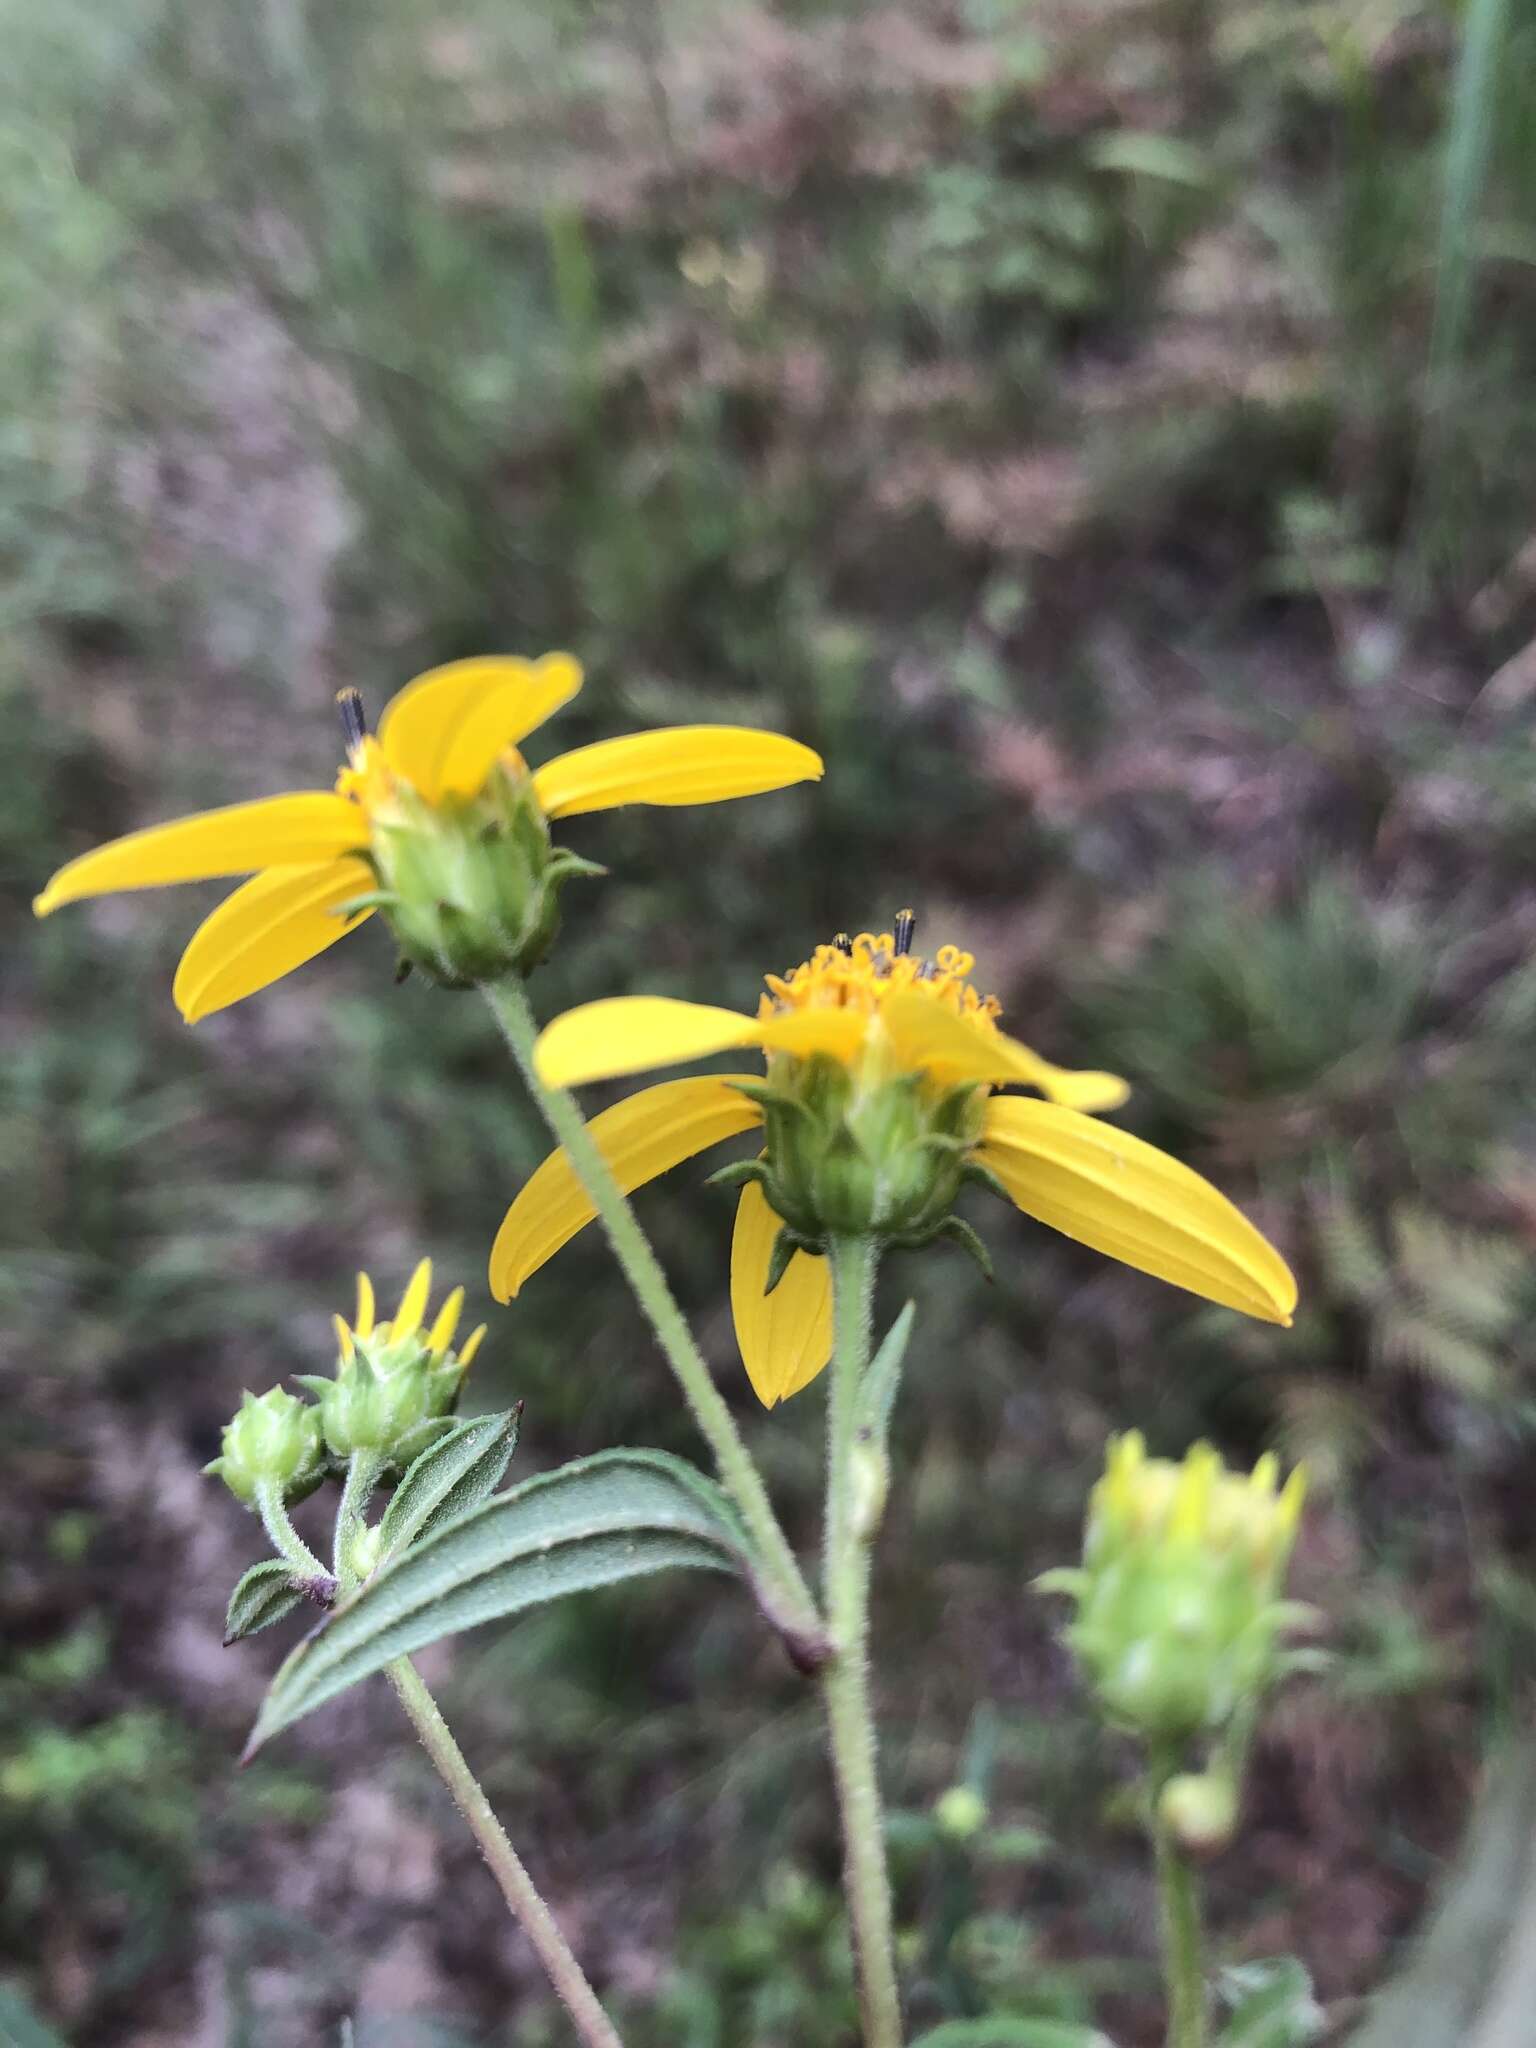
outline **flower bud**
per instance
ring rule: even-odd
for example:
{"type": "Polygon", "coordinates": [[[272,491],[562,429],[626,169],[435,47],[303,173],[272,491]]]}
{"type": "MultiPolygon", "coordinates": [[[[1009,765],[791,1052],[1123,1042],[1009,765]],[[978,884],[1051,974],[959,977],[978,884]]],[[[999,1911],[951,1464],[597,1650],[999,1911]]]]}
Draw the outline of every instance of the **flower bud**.
{"type": "Polygon", "coordinates": [[[1241,1707],[1257,1702],[1282,1672],[1281,1634],[1298,1611],[1281,1597],[1306,1482],[1299,1468],[1279,1491],[1277,1460],[1267,1455],[1251,1475],[1229,1474],[1210,1445],[1197,1444],[1180,1463],[1146,1457],[1142,1437],[1134,1432],[1110,1442],[1105,1473],[1090,1499],[1082,1572],[1048,1575],[1047,1584],[1076,1598],[1078,1610],[1067,1636],[1108,1718],[1154,1743],[1178,1741],[1227,1726],[1241,1707]]]}
{"type": "Polygon", "coordinates": [[[572,853],[555,849],[525,766],[510,752],[475,795],[426,801],[402,784],[373,808],[370,854],[380,882],[378,901],[405,960],[445,986],[462,988],[534,967],[546,953],[558,930],[560,889],[573,874],[602,872],[572,853]]]}
{"type": "Polygon", "coordinates": [[[1158,1798],[1158,1817],[1180,1847],[1194,1856],[1213,1856],[1228,1847],[1236,1831],[1239,1805],[1236,1787],[1229,1776],[1215,1771],[1200,1773],[1182,1773],[1170,1778],[1158,1798]]]}
{"type": "Polygon", "coordinates": [[[336,1318],[339,1355],[335,1379],[311,1378],[302,1382],[315,1394],[326,1445],[334,1458],[344,1460],[359,1452],[373,1452],[394,1469],[402,1470],[440,1434],[457,1401],[463,1378],[484,1333],[482,1325],[457,1352],[451,1349],[463,1301],[463,1288],[454,1290],[429,1328],[422,1326],[431,1286],[431,1262],[420,1261],[391,1321],[375,1322],[373,1286],[366,1275],[359,1275],[356,1327],[336,1318]]]}
{"type": "Polygon", "coordinates": [[[986,1823],[988,1810],[984,1799],[972,1786],[962,1784],[950,1787],[936,1799],[932,1810],[934,1823],[940,1834],[952,1842],[963,1843],[972,1839],[986,1823]]]}
{"type": "Polygon", "coordinates": [[[279,1488],[285,1501],[303,1498],[317,1487],[327,1470],[319,1411],[281,1388],[273,1388],[260,1397],[244,1392],[240,1409],[223,1431],[220,1456],[203,1469],[219,1475],[235,1496],[247,1505],[254,1505],[259,1485],[266,1482],[279,1488]]]}

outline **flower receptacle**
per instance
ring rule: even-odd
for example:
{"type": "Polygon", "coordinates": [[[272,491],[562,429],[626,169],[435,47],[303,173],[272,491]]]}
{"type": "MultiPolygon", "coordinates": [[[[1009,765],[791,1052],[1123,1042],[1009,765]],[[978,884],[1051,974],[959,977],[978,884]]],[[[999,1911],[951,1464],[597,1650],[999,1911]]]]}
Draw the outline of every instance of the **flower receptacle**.
{"type": "Polygon", "coordinates": [[[477,794],[428,803],[403,786],[373,816],[370,853],[381,886],[374,900],[388,921],[403,959],[442,985],[461,989],[532,969],[545,956],[558,933],[562,887],[573,875],[602,873],[595,865],[552,845],[548,824],[522,763],[508,759],[497,765],[477,794]]]}

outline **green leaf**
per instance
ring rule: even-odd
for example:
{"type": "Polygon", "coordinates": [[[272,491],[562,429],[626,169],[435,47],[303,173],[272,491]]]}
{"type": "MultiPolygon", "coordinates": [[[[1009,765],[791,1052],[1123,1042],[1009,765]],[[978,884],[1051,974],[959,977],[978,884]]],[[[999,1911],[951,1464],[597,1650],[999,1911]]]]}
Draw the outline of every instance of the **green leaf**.
{"type": "Polygon", "coordinates": [[[860,1429],[868,1432],[875,1444],[883,1449],[888,1433],[890,1417],[899,1385],[902,1368],[915,1317],[915,1302],[909,1301],[888,1330],[866,1372],[860,1393],[860,1429]]]}
{"type": "Polygon", "coordinates": [[[26,1999],[13,1986],[0,1984],[0,2048],[67,2048],[64,2038],[39,2019],[26,1999]]]}
{"type": "Polygon", "coordinates": [[[267,1559],[254,1565],[244,1573],[231,1594],[227,1610],[224,1643],[227,1647],[280,1621],[300,1603],[303,1595],[294,1587],[292,1569],[283,1559],[267,1559]]]}
{"type": "Polygon", "coordinates": [[[518,1442],[518,1413],[515,1409],[455,1424],[425,1450],[406,1469],[379,1524],[381,1562],[422,1538],[433,1529],[478,1507],[499,1486],[518,1442]]]}
{"type": "Polygon", "coordinates": [[[1223,1971],[1217,1993],[1232,2012],[1218,2039],[1217,2048],[1304,2048],[1319,2037],[1324,2027],[1324,2015],[1314,1996],[1310,1977],[1304,1965],[1293,1957],[1258,1960],[1223,1971]]]}
{"type": "Polygon", "coordinates": [[[1106,2035],[1082,2024],[1028,2016],[999,2014],[980,2018],[947,2021],[912,2041],[911,2048],[1115,2048],[1106,2035]]]}
{"type": "Polygon", "coordinates": [[[453,1634],[560,1597],[678,1565],[751,1574],[751,1559],[740,1524],[720,1488],[684,1461],[661,1452],[622,1449],[597,1454],[536,1476],[434,1530],[384,1564],[290,1655],[276,1675],[246,1749],[247,1758],[278,1732],[395,1658],[453,1634]]]}
{"type": "Polygon", "coordinates": [[[1198,150],[1172,136],[1155,132],[1119,131],[1102,136],[1088,150],[1089,161],[1097,168],[1154,178],[1200,190],[1212,183],[1212,168],[1206,157],[1198,150]]]}

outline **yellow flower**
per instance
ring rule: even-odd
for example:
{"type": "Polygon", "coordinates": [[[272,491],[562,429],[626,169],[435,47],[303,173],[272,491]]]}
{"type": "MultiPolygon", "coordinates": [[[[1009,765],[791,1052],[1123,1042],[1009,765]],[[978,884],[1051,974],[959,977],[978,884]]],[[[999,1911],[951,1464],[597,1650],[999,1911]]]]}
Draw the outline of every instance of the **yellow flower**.
{"type": "MultiPolygon", "coordinates": [[[[769,976],[756,1016],[664,998],[622,997],[587,1004],[553,1021],[538,1041],[538,1070],[547,1084],[566,1087],[752,1045],[767,1053],[767,1077],[736,1073],[661,1082],[596,1116],[590,1131],[626,1193],[726,1137],[763,1125],[768,1145],[741,1190],[732,1250],[731,1291],[738,1340],[753,1388],[769,1407],[809,1384],[831,1356],[830,1284],[823,1249],[827,1233],[862,1228],[894,1244],[921,1243],[949,1228],[948,1209],[963,1180],[982,1180],[1034,1218],[1133,1267],[1260,1319],[1289,1325],[1297,1287],[1282,1257],[1213,1186],[1173,1158],[1086,1113],[1119,1106],[1129,1091],[1114,1075],[1058,1069],[999,1029],[997,1004],[971,987],[972,956],[947,946],[928,962],[911,954],[911,914],[903,912],[896,933],[841,938],[783,977],[769,976]],[[1035,1089],[1044,1100],[997,1094],[1011,1083],[1035,1089]]],[[[489,1281],[505,1301],[596,1213],[562,1151],[542,1163],[509,1209],[492,1250],[489,1281]]]]}
{"type": "Polygon", "coordinates": [[[340,697],[349,748],[333,790],[299,791],[226,807],[132,833],[65,864],[33,903],[40,918],[71,901],[105,893],[252,873],[199,927],[180,961],[173,992],[184,1019],[193,1023],[267,986],[323,951],[377,909],[384,909],[405,955],[445,981],[476,979],[532,963],[554,933],[558,885],[587,864],[549,846],[548,821],[637,802],[670,805],[716,802],[820,777],[823,763],[811,749],[780,735],[724,726],[688,726],[633,734],[574,749],[529,772],[518,745],[581,688],[582,672],[574,658],[557,652],[534,662],[508,657],[475,658],[429,671],[399,691],[383,713],[376,739],[367,733],[355,691],[340,697]]]}

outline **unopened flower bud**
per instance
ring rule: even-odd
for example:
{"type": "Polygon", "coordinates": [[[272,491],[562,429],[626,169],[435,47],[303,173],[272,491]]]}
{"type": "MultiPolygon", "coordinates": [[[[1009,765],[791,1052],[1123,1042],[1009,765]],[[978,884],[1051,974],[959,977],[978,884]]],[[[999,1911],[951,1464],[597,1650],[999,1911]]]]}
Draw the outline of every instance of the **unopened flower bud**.
{"type": "Polygon", "coordinates": [[[452,1348],[463,1300],[463,1288],[454,1290],[429,1328],[423,1325],[431,1283],[431,1262],[419,1262],[392,1320],[376,1322],[372,1282],[360,1274],[355,1328],[336,1318],[339,1355],[335,1379],[313,1378],[303,1381],[316,1395],[326,1445],[335,1458],[345,1460],[360,1452],[373,1452],[388,1465],[401,1470],[435,1438],[455,1406],[464,1376],[484,1333],[482,1325],[456,1353],[452,1348]]]}
{"type": "Polygon", "coordinates": [[[932,1811],[934,1824],[941,1834],[954,1843],[963,1843],[973,1838],[986,1823],[988,1811],[985,1800],[972,1786],[960,1784],[949,1787],[934,1803],[932,1811]]]}
{"type": "Polygon", "coordinates": [[[1047,1584],[1078,1601],[1068,1638],[1108,1718],[1153,1742],[1177,1741],[1226,1726],[1241,1706],[1256,1702],[1282,1672],[1279,1638],[1298,1611],[1282,1597],[1306,1481],[1299,1468],[1280,1490],[1277,1461],[1267,1455],[1251,1475],[1231,1474],[1210,1445],[1196,1445],[1181,1463],[1148,1458],[1139,1433],[1111,1440],[1104,1474],[1091,1497],[1081,1573],[1047,1575],[1047,1584]]]}
{"type": "Polygon", "coordinates": [[[1236,1787],[1228,1776],[1215,1772],[1177,1774],[1166,1783],[1158,1799],[1158,1817],[1182,1849],[1195,1856],[1212,1856],[1228,1847],[1237,1828],[1239,1805],[1236,1787]]]}
{"type": "Polygon", "coordinates": [[[282,1389],[275,1388],[258,1397],[246,1391],[239,1411],[222,1432],[221,1455],[203,1469],[219,1475],[235,1496],[247,1505],[254,1505],[258,1487],[265,1482],[280,1489],[284,1500],[298,1500],[314,1490],[324,1476],[326,1464],[319,1411],[282,1389]]]}

